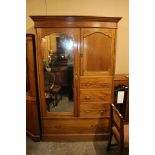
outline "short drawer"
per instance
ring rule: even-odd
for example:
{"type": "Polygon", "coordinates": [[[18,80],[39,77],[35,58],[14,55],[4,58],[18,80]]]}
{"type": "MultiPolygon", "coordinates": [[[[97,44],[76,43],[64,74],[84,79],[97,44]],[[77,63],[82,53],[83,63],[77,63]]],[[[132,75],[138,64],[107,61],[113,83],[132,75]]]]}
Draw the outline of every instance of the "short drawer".
{"type": "Polygon", "coordinates": [[[111,76],[107,77],[93,77],[85,76],[81,76],[80,79],[80,88],[82,89],[86,89],[93,88],[91,89],[100,88],[112,88],[112,78],[111,76]]]}
{"type": "Polygon", "coordinates": [[[92,89],[81,89],[80,92],[80,101],[83,102],[111,102],[112,99],[111,94],[111,89],[102,89],[100,90],[96,89],[98,90],[92,89]]]}
{"type": "Polygon", "coordinates": [[[110,104],[96,103],[84,103],[80,104],[80,117],[89,117],[94,118],[105,117],[109,117],[110,115],[110,104]]]}

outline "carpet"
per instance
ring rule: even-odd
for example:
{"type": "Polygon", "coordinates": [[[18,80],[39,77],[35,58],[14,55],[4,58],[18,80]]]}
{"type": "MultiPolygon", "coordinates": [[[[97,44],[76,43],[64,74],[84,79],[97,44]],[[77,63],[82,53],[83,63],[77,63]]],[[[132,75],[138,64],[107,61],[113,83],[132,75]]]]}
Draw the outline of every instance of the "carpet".
{"type": "MultiPolygon", "coordinates": [[[[107,141],[97,141],[79,142],[33,142],[28,136],[26,139],[26,155],[119,155],[119,150],[117,146],[112,148],[111,148],[109,152],[106,151],[107,141]]],[[[129,153],[125,151],[123,155],[129,155],[129,153]]]]}

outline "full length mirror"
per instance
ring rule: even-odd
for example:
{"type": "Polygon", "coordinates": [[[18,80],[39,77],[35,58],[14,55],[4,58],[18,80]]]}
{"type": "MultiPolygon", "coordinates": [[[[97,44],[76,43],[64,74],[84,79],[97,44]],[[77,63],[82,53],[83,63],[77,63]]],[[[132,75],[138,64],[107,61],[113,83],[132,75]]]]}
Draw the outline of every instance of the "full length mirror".
{"type": "Polygon", "coordinates": [[[46,108],[48,112],[73,112],[74,102],[74,96],[73,87],[74,89],[73,74],[74,57],[73,50],[73,38],[67,34],[63,33],[53,33],[49,35],[42,38],[42,52],[44,68],[44,88],[45,92],[44,92],[46,104],[46,108]]]}

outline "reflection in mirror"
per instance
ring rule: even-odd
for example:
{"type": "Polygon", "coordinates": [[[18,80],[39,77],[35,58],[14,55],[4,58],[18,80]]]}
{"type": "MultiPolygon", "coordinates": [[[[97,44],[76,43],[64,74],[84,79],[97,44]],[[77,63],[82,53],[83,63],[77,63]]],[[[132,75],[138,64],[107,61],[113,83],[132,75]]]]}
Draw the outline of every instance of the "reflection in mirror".
{"type": "Polygon", "coordinates": [[[45,98],[47,110],[49,112],[73,112],[74,93],[73,92],[73,64],[73,38],[70,36],[66,34],[62,33],[53,33],[49,35],[42,38],[42,52],[44,68],[44,78],[45,98]]]}

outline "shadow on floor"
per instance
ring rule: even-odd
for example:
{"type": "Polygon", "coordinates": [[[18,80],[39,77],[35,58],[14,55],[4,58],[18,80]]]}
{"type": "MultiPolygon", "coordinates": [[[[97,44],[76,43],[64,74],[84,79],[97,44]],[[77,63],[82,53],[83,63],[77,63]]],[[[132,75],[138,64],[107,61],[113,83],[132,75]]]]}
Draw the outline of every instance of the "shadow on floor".
{"type": "MultiPolygon", "coordinates": [[[[117,146],[111,147],[109,151],[106,151],[106,149],[108,141],[103,141],[99,142],[94,142],[94,150],[96,150],[96,154],[94,155],[119,155],[119,148],[117,146]]],[[[123,155],[128,155],[130,154],[126,151],[124,151],[123,155]]],[[[113,139],[112,138],[112,143],[116,143],[117,142],[113,139]]]]}

